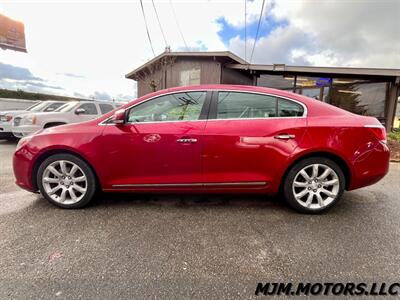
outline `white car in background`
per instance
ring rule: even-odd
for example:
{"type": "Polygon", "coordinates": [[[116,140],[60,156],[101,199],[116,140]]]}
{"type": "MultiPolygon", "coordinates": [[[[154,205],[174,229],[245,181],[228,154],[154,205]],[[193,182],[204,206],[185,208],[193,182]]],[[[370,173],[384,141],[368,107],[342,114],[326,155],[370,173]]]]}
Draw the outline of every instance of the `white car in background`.
{"type": "Polygon", "coordinates": [[[14,137],[11,129],[12,127],[13,121],[16,116],[22,115],[27,113],[46,112],[52,112],[67,103],[66,101],[60,101],[46,100],[44,101],[40,101],[25,109],[21,110],[17,110],[1,111],[0,114],[0,139],[13,139],[14,137]]]}
{"type": "Polygon", "coordinates": [[[12,126],[12,132],[15,137],[20,138],[34,133],[41,129],[67,124],[76,123],[90,120],[98,117],[118,107],[119,105],[113,102],[97,101],[72,101],[63,105],[53,112],[49,113],[38,112],[28,113],[15,117],[12,126]]]}

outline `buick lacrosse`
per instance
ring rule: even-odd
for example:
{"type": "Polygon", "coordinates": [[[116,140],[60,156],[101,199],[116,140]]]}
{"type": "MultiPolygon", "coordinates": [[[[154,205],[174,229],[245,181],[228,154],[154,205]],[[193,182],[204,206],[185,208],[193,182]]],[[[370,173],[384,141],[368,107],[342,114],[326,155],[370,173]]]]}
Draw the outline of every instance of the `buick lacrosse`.
{"type": "Polygon", "coordinates": [[[388,173],[389,157],[385,129],[376,118],[357,115],[319,101],[289,92],[253,86],[202,85],[167,89],[146,95],[94,120],[82,123],[59,126],[42,130],[33,135],[21,139],[14,154],[13,165],[17,185],[32,192],[39,192],[51,203],[64,208],[79,208],[89,203],[97,191],[155,193],[153,192],[194,193],[255,193],[269,195],[282,194],[290,206],[298,211],[308,213],[321,213],[337,203],[345,190],[352,190],[376,183],[388,173]]]}

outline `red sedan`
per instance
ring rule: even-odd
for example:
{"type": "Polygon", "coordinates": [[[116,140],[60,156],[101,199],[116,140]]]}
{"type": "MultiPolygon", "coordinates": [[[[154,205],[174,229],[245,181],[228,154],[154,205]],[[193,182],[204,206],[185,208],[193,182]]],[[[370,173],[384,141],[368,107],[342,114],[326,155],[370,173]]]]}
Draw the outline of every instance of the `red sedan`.
{"type": "Polygon", "coordinates": [[[20,140],[14,156],[13,166],[17,185],[32,192],[39,191],[49,202],[64,208],[79,208],[89,203],[98,189],[107,192],[136,192],[255,193],[273,195],[282,192],[288,203],[299,212],[318,213],[328,209],[338,202],[345,190],[351,190],[373,184],[383,178],[388,171],[389,155],[384,127],[374,117],[360,116],[310,98],[284,91],[252,86],[206,85],[201,86],[173,88],[146,95],[127,104],[120,109],[88,122],[61,126],[40,131],[34,135],[20,140]]]}

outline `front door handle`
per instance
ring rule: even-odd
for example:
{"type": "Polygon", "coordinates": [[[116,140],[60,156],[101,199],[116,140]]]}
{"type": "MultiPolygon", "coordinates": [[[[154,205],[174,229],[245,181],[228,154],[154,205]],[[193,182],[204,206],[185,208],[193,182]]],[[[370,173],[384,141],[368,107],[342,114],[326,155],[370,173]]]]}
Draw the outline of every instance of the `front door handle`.
{"type": "Polygon", "coordinates": [[[275,139],[279,139],[283,140],[294,139],[295,137],[295,135],[289,134],[281,134],[274,136],[275,139]]]}
{"type": "Polygon", "coordinates": [[[181,138],[176,140],[178,141],[176,142],[183,143],[196,143],[197,141],[197,139],[195,138],[181,138]]]}

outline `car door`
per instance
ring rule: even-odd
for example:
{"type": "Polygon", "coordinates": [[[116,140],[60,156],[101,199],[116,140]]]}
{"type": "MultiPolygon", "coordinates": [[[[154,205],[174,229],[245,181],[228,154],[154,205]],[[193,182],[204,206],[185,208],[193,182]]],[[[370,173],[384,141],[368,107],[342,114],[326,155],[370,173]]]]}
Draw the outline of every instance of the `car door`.
{"type": "Polygon", "coordinates": [[[209,103],[211,94],[204,91],[192,91],[167,94],[145,101],[126,110],[126,124],[107,126],[103,132],[105,160],[109,162],[104,170],[106,188],[114,188],[137,189],[150,187],[153,189],[170,187],[201,187],[202,176],[201,163],[201,154],[203,142],[202,137],[206,122],[205,118],[209,103]]]}
{"type": "Polygon", "coordinates": [[[306,121],[304,117],[306,108],[300,103],[270,95],[254,93],[229,91],[215,91],[213,94],[210,115],[204,133],[203,168],[205,184],[211,186],[216,182],[220,186],[266,186],[279,172],[285,162],[300,142],[305,132],[306,121]]]}

